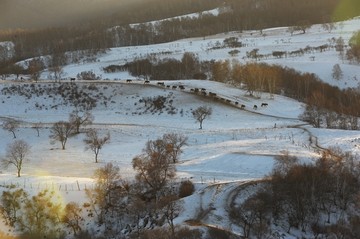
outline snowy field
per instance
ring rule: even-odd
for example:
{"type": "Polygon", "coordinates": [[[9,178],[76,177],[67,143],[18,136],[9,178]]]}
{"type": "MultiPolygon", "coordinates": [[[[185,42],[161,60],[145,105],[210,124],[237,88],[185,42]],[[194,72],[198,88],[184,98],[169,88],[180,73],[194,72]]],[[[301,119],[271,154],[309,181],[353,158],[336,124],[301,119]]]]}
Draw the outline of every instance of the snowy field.
{"type": "MultiPolygon", "coordinates": [[[[246,58],[246,52],[258,47],[260,54],[267,54],[277,50],[292,51],[309,46],[314,47],[329,43],[330,39],[342,37],[347,43],[354,31],[360,30],[360,18],[336,24],[337,28],[330,33],[315,25],[304,34],[289,35],[286,28],[264,29],[265,36],[257,32],[228,33],[204,38],[186,39],[164,44],[134,47],[114,48],[99,57],[98,62],[67,65],[64,69],[67,77],[75,77],[79,72],[91,70],[106,80],[95,83],[103,95],[111,95],[111,103],[100,104],[91,111],[95,118],[92,127],[99,129],[102,133],[111,132],[111,141],[100,151],[99,163],[95,164],[93,152],[85,150],[83,133],[69,139],[66,150],[61,150],[60,143],[50,144],[49,131],[52,123],[62,120],[67,120],[74,108],[61,105],[60,98],[52,97],[34,96],[30,98],[0,94],[0,119],[13,118],[21,122],[21,126],[16,133],[18,139],[23,139],[31,145],[29,160],[24,163],[21,178],[16,178],[15,168],[1,169],[0,176],[0,185],[4,186],[14,184],[34,193],[45,188],[57,189],[66,202],[75,200],[81,202],[86,201],[83,189],[92,187],[94,170],[109,162],[119,166],[122,177],[129,180],[133,179],[132,159],[141,152],[148,140],[154,140],[166,133],[178,133],[188,137],[188,142],[177,166],[177,180],[190,179],[198,185],[199,191],[185,203],[187,209],[176,223],[192,218],[191,207],[196,205],[200,197],[210,201],[215,195],[220,198],[211,203],[223,202],[226,193],[218,195],[219,186],[228,189],[249,180],[264,178],[272,169],[274,158],[285,150],[306,162],[320,156],[309,140],[313,135],[322,147],[339,147],[356,154],[360,153],[360,132],[354,131],[315,129],[297,119],[304,109],[304,105],[292,99],[277,95],[272,99],[265,93],[258,99],[248,97],[245,91],[218,82],[190,80],[168,82],[167,84],[181,84],[187,87],[185,91],[165,89],[154,84],[144,85],[141,80],[126,84],[124,79],[135,79],[127,73],[104,73],[102,68],[112,64],[123,64],[138,57],[144,57],[148,54],[155,53],[162,57],[172,57],[180,59],[185,51],[196,53],[200,60],[236,59],[243,63],[251,60],[246,58]],[[143,112],[139,100],[143,97],[171,96],[176,114],[143,112]],[[233,36],[237,37],[248,46],[240,48],[239,56],[231,57],[228,53],[231,49],[208,50],[217,42],[233,36]],[[204,88],[234,102],[246,105],[245,111],[233,104],[229,105],[213,101],[190,93],[188,89],[197,87],[204,88]],[[191,111],[202,105],[212,106],[213,115],[204,121],[203,130],[198,130],[199,126],[192,116],[191,111]],[[38,138],[32,125],[39,122],[43,124],[38,138]],[[264,102],[268,103],[268,107],[251,108],[255,104],[259,106],[264,102]],[[159,53],[169,51],[173,54],[163,56],[159,53]],[[234,182],[236,184],[217,184],[234,182]],[[41,109],[35,105],[42,105],[41,109]]],[[[316,52],[299,57],[276,59],[271,58],[260,60],[267,63],[288,66],[300,71],[317,74],[322,80],[342,88],[357,87],[360,79],[360,66],[341,60],[334,48],[324,52],[316,52]],[[331,78],[333,64],[340,64],[344,76],[342,80],[336,81],[331,78]]],[[[0,156],[4,156],[6,146],[14,140],[11,133],[0,128],[0,156]]],[[[22,82],[0,81],[0,90],[13,84],[19,86],[27,83],[22,82]]],[[[39,84],[49,84],[47,78],[48,72],[45,71],[39,84]]],[[[76,82],[80,86],[86,83],[76,82]]],[[[221,224],[226,226],[226,220],[221,224]]]]}
{"type": "MultiPolygon", "coordinates": [[[[332,47],[322,52],[317,51],[313,51],[300,56],[290,56],[279,59],[271,56],[259,60],[269,64],[277,64],[290,67],[302,72],[308,72],[316,74],[324,81],[341,88],[354,87],[358,86],[360,79],[359,73],[360,71],[359,65],[349,63],[348,61],[342,60],[339,54],[335,49],[333,40],[342,37],[346,46],[353,33],[360,30],[360,17],[348,21],[336,23],[335,29],[330,32],[323,29],[321,25],[314,25],[303,34],[296,32],[292,35],[288,32],[288,27],[265,29],[260,34],[260,31],[255,31],[233,32],[198,38],[185,39],[167,43],[142,46],[113,48],[106,53],[98,57],[97,62],[89,63],[82,63],[69,65],[64,69],[67,77],[75,77],[79,72],[86,71],[91,71],[105,79],[123,79],[134,78],[125,72],[121,73],[104,73],[103,68],[113,64],[122,65],[135,59],[145,57],[150,54],[156,55],[161,58],[172,58],[181,59],[184,52],[192,52],[196,54],[200,60],[237,60],[242,64],[253,60],[246,58],[246,53],[256,49],[260,49],[258,53],[263,55],[272,54],[273,51],[281,51],[290,52],[309,47],[315,48],[327,44],[332,47]],[[222,44],[224,40],[230,37],[238,37],[239,41],[243,43],[244,47],[236,48],[240,51],[238,55],[231,57],[228,52],[235,48],[210,49],[218,43],[222,44]],[[339,64],[344,74],[342,80],[338,81],[332,78],[332,69],[335,64],[339,64]]],[[[44,71],[43,78],[47,77],[49,73],[44,71]]]]}

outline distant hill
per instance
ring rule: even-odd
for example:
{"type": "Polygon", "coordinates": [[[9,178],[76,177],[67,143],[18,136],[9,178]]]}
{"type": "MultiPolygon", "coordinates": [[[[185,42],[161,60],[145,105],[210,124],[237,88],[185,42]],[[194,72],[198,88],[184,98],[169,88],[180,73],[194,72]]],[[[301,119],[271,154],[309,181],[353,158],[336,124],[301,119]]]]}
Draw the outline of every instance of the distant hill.
{"type": "Polygon", "coordinates": [[[108,23],[114,21],[128,19],[129,22],[134,21],[142,21],[153,20],[155,14],[160,18],[167,17],[199,10],[205,8],[206,11],[209,6],[216,6],[222,1],[218,0],[196,0],[187,1],[177,0],[170,0],[163,2],[156,0],[63,0],[59,1],[55,0],[34,0],[30,1],[16,0],[0,0],[0,29],[33,28],[39,28],[80,25],[95,20],[98,22],[104,22],[108,23]]]}
{"type": "MultiPolygon", "coordinates": [[[[154,44],[168,42],[191,37],[202,37],[227,32],[251,30],[260,30],[268,28],[286,26],[296,26],[301,27],[330,22],[341,19],[347,19],[360,14],[360,7],[357,0],[313,0],[309,1],[283,0],[190,0],[170,0],[166,1],[160,0],[103,0],[66,0],[62,1],[48,0],[35,0],[31,1],[13,0],[4,0],[0,2],[0,42],[9,41],[13,42],[15,50],[14,60],[19,61],[24,59],[41,55],[60,54],[71,51],[84,50],[91,50],[96,51],[116,47],[154,44]],[[195,18],[180,18],[176,17],[203,12],[213,9],[219,9],[218,14],[202,14],[195,18]],[[144,24],[139,24],[137,28],[130,27],[135,23],[145,23],[155,21],[157,26],[149,27],[144,24]],[[1,30],[9,27],[11,31],[1,31],[1,30]],[[44,28],[29,31],[30,28],[44,28]],[[15,30],[20,27],[25,28],[21,30],[15,30]]],[[[13,62],[0,62],[0,71],[7,66],[13,62]]]]}
{"type": "MultiPolygon", "coordinates": [[[[113,14],[117,10],[130,2],[129,0],[63,0],[59,1],[55,0],[35,0],[31,1],[15,0],[2,0],[0,3],[0,29],[17,28],[38,28],[60,26],[88,20],[96,18],[101,18],[113,14]]],[[[137,2],[140,0],[131,1],[131,3],[137,2]]]]}

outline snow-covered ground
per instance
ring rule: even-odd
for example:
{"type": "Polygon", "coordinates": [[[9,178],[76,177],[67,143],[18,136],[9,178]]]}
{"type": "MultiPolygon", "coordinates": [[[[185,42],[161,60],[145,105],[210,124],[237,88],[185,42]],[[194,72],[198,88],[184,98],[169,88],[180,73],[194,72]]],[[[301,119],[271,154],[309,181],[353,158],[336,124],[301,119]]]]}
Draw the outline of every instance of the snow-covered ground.
{"type": "MultiPolygon", "coordinates": [[[[258,31],[233,32],[198,38],[185,39],[167,43],[132,47],[111,48],[107,53],[98,57],[98,62],[73,64],[66,66],[64,70],[67,77],[75,77],[79,72],[86,71],[92,71],[103,78],[114,79],[123,79],[134,78],[126,72],[114,73],[104,73],[103,68],[112,64],[121,65],[130,62],[136,58],[145,57],[150,54],[154,54],[161,58],[164,57],[181,59],[184,52],[192,52],[196,54],[200,60],[237,60],[242,64],[253,60],[246,57],[246,53],[254,49],[259,49],[259,54],[263,55],[272,54],[273,51],[280,51],[291,52],[310,47],[314,48],[327,44],[331,46],[335,45],[333,40],[342,37],[346,46],[353,33],[360,30],[360,17],[348,21],[336,23],[336,28],[330,32],[323,29],[321,25],[314,25],[303,34],[296,32],[292,35],[288,32],[288,27],[272,28],[263,30],[262,34],[258,31]],[[230,56],[229,51],[233,50],[233,48],[212,49],[218,41],[221,45],[224,40],[230,37],[238,37],[239,41],[245,45],[241,48],[237,48],[240,52],[235,56],[230,56]]],[[[333,46],[323,52],[313,51],[300,56],[291,56],[280,58],[269,57],[258,60],[270,64],[277,64],[290,67],[302,72],[308,72],[316,74],[324,81],[341,88],[353,87],[357,87],[359,83],[360,66],[342,59],[333,46]],[[343,72],[343,78],[338,81],[333,79],[332,74],[332,69],[335,64],[339,64],[343,72]]],[[[49,72],[44,72],[42,77],[47,78],[49,72]]]]}
{"type": "MultiPolygon", "coordinates": [[[[174,17],[158,20],[142,23],[138,23],[130,24],[130,27],[136,28],[138,26],[142,24],[144,24],[148,26],[146,27],[151,27],[152,25],[156,25],[161,22],[166,21],[172,20],[177,19],[175,20],[190,19],[199,18],[203,15],[209,15],[218,16],[220,12],[220,8],[216,8],[211,10],[205,11],[200,12],[202,13],[192,13],[184,15],[174,17]]],[[[227,9],[222,9],[222,11],[226,10],[227,9]]]]}
{"type": "MultiPolygon", "coordinates": [[[[321,26],[314,26],[304,34],[289,35],[286,28],[267,29],[263,31],[266,36],[256,32],[229,33],[203,38],[185,39],[174,42],[147,46],[114,48],[99,57],[97,62],[67,65],[64,69],[67,77],[75,77],[79,72],[91,70],[106,80],[96,83],[101,93],[112,98],[107,104],[100,103],[92,110],[95,120],[93,125],[103,133],[110,132],[112,141],[102,149],[99,156],[100,162],[96,165],[92,152],[85,150],[82,134],[69,139],[66,150],[61,150],[59,143],[51,144],[49,138],[49,128],[51,124],[60,120],[66,120],[74,108],[62,105],[54,106],[61,102],[60,97],[47,97],[34,95],[30,98],[0,94],[0,116],[13,118],[22,122],[16,133],[18,139],[23,139],[31,145],[31,153],[22,170],[22,177],[17,179],[14,168],[1,169],[0,178],[0,186],[14,184],[32,192],[47,188],[57,189],[66,202],[77,200],[81,202],[86,201],[84,189],[93,186],[93,171],[108,162],[119,166],[122,177],[131,180],[134,176],[131,161],[136,155],[140,154],[147,141],[156,139],[166,133],[179,133],[188,137],[188,143],[177,166],[177,176],[179,180],[190,179],[201,186],[194,196],[184,200],[186,208],[176,223],[180,223],[192,217],[192,207],[196,207],[201,197],[204,203],[220,203],[227,194],[220,194],[216,184],[225,182],[230,184],[221,184],[225,191],[244,181],[263,178],[271,171],[274,157],[281,154],[285,150],[305,161],[310,161],[319,156],[318,151],[311,146],[310,133],[318,139],[318,144],[326,148],[337,146],[355,154],[359,154],[360,132],[350,131],[315,129],[298,120],[298,116],[303,112],[304,105],[292,99],[277,95],[272,100],[265,92],[260,99],[249,98],[244,91],[225,84],[209,81],[186,80],[167,83],[185,85],[185,91],[166,89],[153,84],[145,85],[140,81],[125,83],[124,79],[134,78],[127,73],[104,73],[102,68],[112,64],[123,64],[137,57],[144,57],[149,53],[172,52],[168,57],[181,58],[184,52],[195,52],[201,60],[236,59],[243,63],[251,60],[245,57],[246,52],[258,47],[261,54],[268,54],[274,51],[292,51],[309,46],[314,47],[329,43],[329,39],[342,37],[347,42],[354,31],[360,30],[360,18],[337,24],[337,28],[330,33],[322,30],[321,26]],[[176,114],[143,112],[139,100],[143,97],[160,96],[171,96],[176,114]],[[209,50],[217,41],[221,42],[232,35],[248,46],[240,48],[239,56],[231,57],[228,53],[229,49],[209,50]],[[188,89],[196,87],[205,88],[233,102],[237,101],[247,107],[243,110],[233,104],[229,105],[192,94],[188,89]],[[211,106],[213,110],[212,118],[206,119],[202,131],[192,117],[191,111],[201,105],[211,106]],[[32,124],[39,122],[44,123],[38,138],[32,124]],[[259,106],[263,102],[269,103],[267,107],[251,108],[255,104],[259,106]]],[[[360,66],[341,60],[334,48],[324,52],[316,52],[299,57],[277,59],[271,58],[260,60],[272,64],[279,64],[291,67],[303,72],[315,73],[323,80],[339,87],[357,87],[360,73],[360,66]],[[332,80],[331,73],[334,64],[340,64],[344,74],[343,80],[338,81],[332,80]]],[[[4,155],[7,144],[13,142],[12,134],[0,128],[0,156],[4,155]]],[[[0,90],[13,84],[19,86],[27,83],[1,81],[0,90]]],[[[46,79],[48,73],[44,72],[41,78],[46,79]]],[[[51,84],[41,80],[39,84],[51,84]]],[[[76,82],[80,86],[86,83],[76,82]]]]}

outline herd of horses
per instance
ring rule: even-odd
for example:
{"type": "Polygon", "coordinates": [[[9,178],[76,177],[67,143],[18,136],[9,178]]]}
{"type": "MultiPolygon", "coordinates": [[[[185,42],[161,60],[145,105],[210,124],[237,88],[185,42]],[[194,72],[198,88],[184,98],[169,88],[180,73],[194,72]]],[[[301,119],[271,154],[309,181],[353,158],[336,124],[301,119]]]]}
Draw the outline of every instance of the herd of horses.
{"type": "MultiPolygon", "coordinates": [[[[211,92],[206,92],[208,91],[204,88],[191,88],[190,91],[192,93],[200,94],[204,96],[208,96],[216,100],[219,100],[227,103],[230,104],[232,103],[239,107],[241,108],[239,109],[245,109],[246,106],[244,104],[240,104],[240,106],[238,101],[233,102],[229,99],[226,99],[222,97],[217,97],[219,96],[215,93],[211,92]]],[[[175,89],[185,90],[185,86],[181,85],[165,85],[165,83],[163,82],[156,82],[157,86],[164,87],[168,88],[175,89]]],[[[261,107],[267,107],[268,105],[268,103],[261,103],[261,107]]],[[[126,83],[132,83],[133,80],[132,79],[128,79],[127,78],[126,83]]],[[[144,84],[150,84],[150,80],[144,80],[144,84]]],[[[255,104],[253,107],[254,110],[257,110],[258,108],[259,107],[255,104]]],[[[75,78],[70,78],[70,81],[73,82],[75,81],[75,78]]]]}
{"type": "MultiPolygon", "coordinates": [[[[208,96],[214,98],[212,99],[223,101],[229,104],[233,103],[234,104],[242,109],[245,109],[246,106],[244,104],[240,104],[240,106],[238,101],[232,102],[231,100],[220,97],[218,97],[216,93],[210,92],[206,92],[208,91],[204,88],[191,88],[190,91],[192,93],[200,94],[204,96],[208,96]]],[[[157,82],[156,85],[162,87],[170,88],[172,89],[176,89],[185,90],[185,86],[181,85],[165,85],[165,83],[163,82],[157,82]]],[[[263,103],[265,102],[261,103],[261,107],[267,107],[268,105],[268,103],[263,103]]],[[[145,79],[144,84],[150,84],[150,80],[146,80],[145,79]]],[[[258,108],[259,107],[255,104],[253,107],[254,110],[257,110],[258,108]]],[[[127,79],[126,82],[127,83],[131,83],[132,81],[131,79],[127,79]]]]}

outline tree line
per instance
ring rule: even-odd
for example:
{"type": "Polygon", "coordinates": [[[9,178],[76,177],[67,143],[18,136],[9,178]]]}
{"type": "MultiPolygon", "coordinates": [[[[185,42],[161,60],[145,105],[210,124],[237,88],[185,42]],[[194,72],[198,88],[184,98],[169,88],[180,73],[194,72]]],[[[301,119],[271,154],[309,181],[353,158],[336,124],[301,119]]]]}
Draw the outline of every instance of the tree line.
{"type": "MultiPolygon", "coordinates": [[[[209,1],[180,1],[176,0],[164,2],[157,0],[141,3],[141,7],[135,4],[132,8],[126,8],[108,18],[87,23],[82,26],[56,27],[38,30],[23,30],[5,31],[0,34],[0,41],[10,41],[14,43],[15,53],[14,58],[5,61],[6,65],[28,58],[43,55],[51,55],[55,53],[63,53],[76,50],[105,49],[112,47],[142,45],[166,42],[189,37],[205,36],[222,32],[247,30],[252,29],[262,29],[277,26],[300,26],[334,21],[331,17],[341,0],[288,1],[284,4],[282,0],[271,0],[256,2],[249,0],[238,1],[230,0],[224,2],[215,0],[209,1]],[[152,26],[143,23],[133,27],[129,23],[142,22],[206,10],[220,6],[220,15],[204,14],[197,18],[172,19],[160,22],[152,26]],[[134,11],[138,14],[128,14],[134,11]]],[[[340,17],[335,20],[345,20],[353,15],[340,17]]]]}
{"type": "MultiPolygon", "coordinates": [[[[308,73],[302,73],[290,68],[277,65],[271,65],[264,63],[250,63],[242,64],[237,61],[200,61],[194,53],[184,53],[181,60],[167,58],[160,60],[156,58],[152,57],[136,60],[120,67],[123,70],[127,70],[134,76],[152,80],[204,79],[208,79],[221,82],[234,84],[233,85],[245,89],[249,95],[258,98],[266,91],[272,98],[276,94],[281,94],[308,104],[305,113],[300,117],[316,127],[341,128],[344,129],[358,129],[358,120],[360,109],[360,95],[358,89],[349,88],[347,89],[341,89],[324,82],[314,74],[308,73]]],[[[341,75],[341,72],[333,72],[333,76],[336,73],[341,75]]]]}
{"type": "Polygon", "coordinates": [[[358,123],[360,96],[358,89],[349,88],[347,89],[340,89],[322,81],[315,74],[307,73],[302,73],[290,68],[276,65],[270,65],[263,63],[248,63],[244,65],[237,63],[230,65],[230,61],[222,61],[214,64],[212,76],[215,76],[215,80],[219,80],[223,82],[231,82],[236,85],[242,85],[249,95],[260,98],[263,92],[267,92],[272,96],[275,94],[281,94],[298,100],[307,104],[306,112],[300,117],[316,127],[341,128],[344,129],[358,129],[358,123]]]}
{"type": "Polygon", "coordinates": [[[360,221],[358,200],[359,194],[360,176],[358,157],[334,148],[323,152],[321,157],[311,164],[300,163],[299,159],[285,151],[277,157],[274,168],[267,181],[261,183],[257,190],[240,204],[233,204],[230,213],[230,218],[238,225],[242,227],[244,238],[268,238],[273,235],[271,225],[275,225],[290,233],[294,229],[307,233],[311,232],[315,238],[326,238],[330,235],[335,235],[336,238],[358,238],[360,234],[358,226],[360,221]]]}

